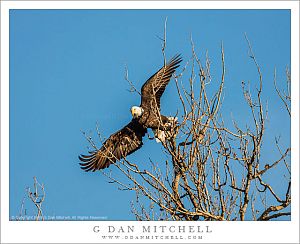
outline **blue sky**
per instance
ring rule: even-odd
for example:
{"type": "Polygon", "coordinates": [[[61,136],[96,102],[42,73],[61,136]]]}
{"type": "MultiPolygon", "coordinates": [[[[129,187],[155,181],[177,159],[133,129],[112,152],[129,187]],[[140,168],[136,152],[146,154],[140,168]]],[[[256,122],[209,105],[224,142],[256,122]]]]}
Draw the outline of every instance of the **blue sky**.
{"type": "MultiPolygon", "coordinates": [[[[274,137],[281,135],[283,144],[290,145],[290,121],[287,113],[280,111],[281,104],[276,96],[273,86],[273,71],[276,66],[278,82],[285,80],[285,68],[290,65],[290,12],[286,10],[45,10],[10,10],[10,216],[18,215],[26,186],[32,186],[32,177],[36,176],[46,189],[46,197],[43,208],[46,215],[73,216],[101,216],[111,220],[130,220],[135,218],[130,212],[130,202],[135,195],[127,191],[120,191],[100,173],[86,173],[79,168],[78,155],[87,151],[87,143],[80,130],[95,132],[96,121],[100,124],[101,133],[107,137],[130,121],[131,117],[129,110],[132,105],[139,105],[140,101],[138,96],[127,91],[129,87],[124,78],[125,65],[129,70],[129,77],[139,89],[148,77],[158,70],[163,63],[161,52],[161,41],[158,36],[162,37],[165,18],[168,17],[167,34],[167,58],[181,52],[185,63],[191,55],[190,36],[192,35],[198,55],[204,57],[207,49],[212,63],[211,75],[220,80],[220,44],[224,42],[226,67],[225,96],[222,112],[226,114],[225,119],[230,122],[230,113],[242,126],[248,122],[241,90],[241,81],[258,81],[255,67],[248,56],[244,32],[248,35],[264,76],[264,102],[268,101],[270,119],[267,126],[263,159],[273,160],[278,158],[278,154],[274,153],[274,137]]],[[[143,164],[150,157],[158,161],[164,159],[160,146],[146,138],[144,147],[128,158],[143,164]]],[[[176,112],[175,85],[171,82],[162,99],[162,112],[167,115],[176,112]]],[[[31,203],[27,202],[28,210],[31,203]]]]}

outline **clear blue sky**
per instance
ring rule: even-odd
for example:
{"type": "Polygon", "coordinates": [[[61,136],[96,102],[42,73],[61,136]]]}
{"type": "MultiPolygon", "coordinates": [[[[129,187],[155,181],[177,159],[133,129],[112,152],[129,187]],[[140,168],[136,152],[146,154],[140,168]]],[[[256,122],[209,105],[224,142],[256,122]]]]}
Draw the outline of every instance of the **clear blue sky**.
{"type": "MultiPolygon", "coordinates": [[[[129,110],[132,105],[139,105],[140,101],[138,96],[127,91],[129,87],[124,78],[124,67],[128,66],[130,79],[140,88],[146,79],[162,66],[161,42],[157,36],[163,36],[164,21],[168,16],[167,51],[168,58],[181,52],[184,62],[191,56],[190,37],[192,33],[197,52],[203,57],[207,49],[212,62],[212,76],[220,80],[220,43],[224,43],[226,64],[225,97],[223,108],[226,120],[230,121],[230,113],[243,125],[248,124],[241,88],[241,81],[257,81],[257,74],[253,64],[247,53],[247,46],[244,36],[245,31],[252,43],[255,54],[264,75],[264,101],[268,101],[270,119],[267,126],[263,159],[268,160],[278,159],[278,154],[274,153],[274,137],[281,135],[283,144],[288,146],[290,142],[290,122],[287,113],[279,111],[280,104],[273,87],[273,70],[276,65],[278,81],[285,81],[285,67],[290,65],[290,12],[286,10],[175,10],[38,10],[11,10],[10,15],[10,216],[17,215],[27,186],[32,186],[32,177],[36,175],[40,182],[44,183],[47,193],[43,208],[46,215],[72,216],[103,216],[110,220],[129,220],[135,218],[130,212],[130,202],[135,195],[127,191],[119,191],[116,186],[107,183],[107,178],[98,173],[86,173],[79,168],[78,154],[87,152],[87,142],[79,130],[95,131],[95,123],[99,122],[101,131],[106,137],[122,127],[131,119],[129,110]]],[[[128,158],[142,164],[150,157],[157,161],[165,159],[160,146],[146,138],[144,147],[128,158]]],[[[171,82],[162,99],[162,112],[167,115],[176,111],[175,85],[171,82]]],[[[118,170],[111,166],[113,172],[118,170]]],[[[27,201],[27,208],[31,211],[27,201]]]]}

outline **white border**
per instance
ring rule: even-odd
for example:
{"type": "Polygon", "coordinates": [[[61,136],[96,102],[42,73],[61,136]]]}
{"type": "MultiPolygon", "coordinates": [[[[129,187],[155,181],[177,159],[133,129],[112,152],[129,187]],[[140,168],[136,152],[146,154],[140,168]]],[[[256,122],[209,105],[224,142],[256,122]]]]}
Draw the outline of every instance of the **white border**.
{"type": "Polygon", "coordinates": [[[175,1],[138,1],[134,0],[132,1],[6,1],[2,2],[3,8],[18,9],[87,9],[292,9],[297,10],[297,2],[287,1],[175,1]]]}
{"type": "MultiPolygon", "coordinates": [[[[188,226],[194,224],[204,226],[208,225],[213,232],[212,234],[203,234],[203,240],[193,240],[189,242],[221,243],[299,243],[299,127],[299,55],[299,19],[299,1],[258,1],[254,2],[248,1],[214,1],[210,2],[188,1],[149,1],[145,2],[129,1],[98,2],[92,1],[75,2],[59,1],[30,2],[20,1],[2,1],[1,6],[1,127],[1,241],[5,243],[58,243],[79,243],[118,242],[118,241],[101,240],[100,236],[105,235],[108,225],[120,226],[135,225],[137,229],[142,225],[162,225],[171,226],[184,225],[188,226]],[[291,9],[292,19],[291,53],[293,54],[291,58],[292,82],[292,121],[291,127],[293,132],[291,136],[292,148],[292,221],[254,222],[211,222],[207,223],[175,222],[158,222],[114,221],[87,221],[83,222],[77,221],[72,222],[68,221],[26,222],[18,221],[8,221],[9,217],[9,125],[9,9],[50,9],[56,9],[171,9],[286,9],[291,9]],[[100,226],[101,234],[93,232],[94,226],[100,226]]],[[[155,240],[142,241],[149,243],[157,242],[164,243],[182,243],[184,240],[170,240],[166,241],[159,239],[155,240]]],[[[141,240],[124,239],[121,243],[141,243],[141,240]]]]}

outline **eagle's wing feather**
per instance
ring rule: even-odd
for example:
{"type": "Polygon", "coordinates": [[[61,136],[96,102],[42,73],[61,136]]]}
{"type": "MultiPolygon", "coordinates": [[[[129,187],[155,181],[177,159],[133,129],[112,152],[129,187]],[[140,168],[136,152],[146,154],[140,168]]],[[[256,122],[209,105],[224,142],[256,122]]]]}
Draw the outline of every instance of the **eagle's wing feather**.
{"type": "Polygon", "coordinates": [[[94,171],[106,168],[112,163],[115,163],[116,161],[121,159],[141,148],[143,144],[142,139],[145,134],[147,130],[134,119],[123,128],[110,136],[103,144],[101,148],[97,150],[89,152],[89,155],[80,155],[79,158],[82,162],[80,164],[82,169],[86,171],[94,171]]]}
{"type": "Polygon", "coordinates": [[[158,107],[159,110],[160,108],[160,99],[162,95],[172,76],[172,75],[179,66],[179,64],[182,60],[180,56],[181,55],[175,55],[169,62],[153,75],[148,79],[142,87],[141,92],[142,96],[141,101],[141,107],[145,108],[149,108],[153,109],[153,105],[156,103],[158,107]]]}

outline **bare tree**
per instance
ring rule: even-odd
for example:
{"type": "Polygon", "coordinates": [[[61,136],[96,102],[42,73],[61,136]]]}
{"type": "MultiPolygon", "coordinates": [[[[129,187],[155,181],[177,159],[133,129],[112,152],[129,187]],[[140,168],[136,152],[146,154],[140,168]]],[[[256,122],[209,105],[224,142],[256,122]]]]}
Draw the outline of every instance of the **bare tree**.
{"type": "MultiPolygon", "coordinates": [[[[232,118],[232,125],[225,124],[221,111],[222,103],[225,98],[223,92],[225,80],[225,56],[223,43],[220,50],[221,68],[221,78],[212,77],[210,72],[211,62],[207,54],[204,58],[206,63],[201,62],[202,58],[196,52],[191,38],[192,55],[181,72],[174,77],[180,103],[177,114],[180,122],[174,122],[165,142],[162,142],[162,151],[168,159],[163,162],[153,162],[150,158],[148,163],[135,163],[125,159],[113,165],[126,177],[125,181],[113,175],[112,171],[101,171],[111,182],[118,185],[120,190],[135,191],[136,197],[132,202],[132,211],[137,220],[268,220],[291,215],[289,208],[291,203],[291,197],[290,146],[281,145],[279,138],[275,138],[274,149],[278,151],[280,156],[276,161],[262,161],[262,155],[268,153],[263,151],[264,138],[268,116],[267,106],[263,101],[263,75],[250,43],[245,33],[245,37],[249,51],[249,56],[257,70],[258,84],[242,81],[242,90],[251,118],[247,125],[242,125],[232,118]],[[270,176],[278,175],[285,176],[285,190],[284,194],[271,185],[275,182],[270,176]],[[276,169],[278,165],[284,165],[285,172],[276,169]]],[[[286,89],[280,90],[277,84],[275,69],[274,76],[274,89],[290,117],[290,109],[291,95],[290,86],[291,80],[290,71],[286,69],[286,89]]],[[[130,91],[138,93],[126,70],[125,78],[130,84],[130,91]]],[[[165,61],[166,37],[164,35],[162,49],[165,61]]],[[[93,148],[97,148],[91,137],[84,134],[93,148]]],[[[98,138],[103,142],[101,134],[97,125],[98,138]]],[[[153,109],[158,109],[157,105],[153,104],[153,109]]]]}
{"type": "Polygon", "coordinates": [[[25,208],[25,203],[26,199],[28,199],[33,203],[35,210],[36,208],[36,213],[33,219],[37,221],[41,220],[45,220],[43,215],[42,206],[43,203],[45,199],[45,190],[44,185],[38,182],[36,177],[34,175],[33,180],[34,180],[33,185],[33,190],[29,187],[26,188],[26,195],[22,200],[19,216],[15,219],[18,220],[32,220],[32,216],[28,215],[27,210],[27,208],[25,208]]]}

